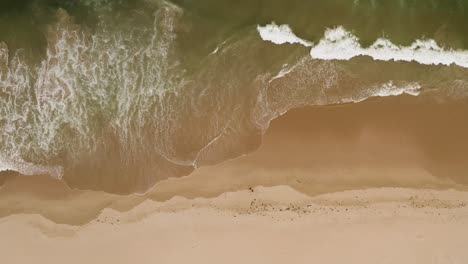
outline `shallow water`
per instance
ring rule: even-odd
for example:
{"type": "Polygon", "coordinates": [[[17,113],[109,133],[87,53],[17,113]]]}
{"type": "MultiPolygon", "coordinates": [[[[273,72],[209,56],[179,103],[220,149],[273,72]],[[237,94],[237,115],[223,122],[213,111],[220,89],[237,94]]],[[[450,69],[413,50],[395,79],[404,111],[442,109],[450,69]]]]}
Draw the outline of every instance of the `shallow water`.
{"type": "MultiPolygon", "coordinates": [[[[423,168],[435,177],[452,179],[456,184],[466,184],[468,171],[465,162],[468,157],[465,138],[468,86],[468,1],[307,1],[172,1],[73,1],[3,1],[0,7],[0,170],[13,170],[25,175],[49,174],[75,188],[102,190],[114,193],[144,192],[163,179],[187,175],[199,167],[215,164],[250,153],[258,148],[272,120],[292,109],[308,106],[324,108],[346,104],[363,104],[362,112],[348,115],[346,110],[331,117],[325,113],[305,115],[296,121],[310,128],[301,130],[301,141],[327,150],[328,143],[334,150],[321,157],[312,151],[290,150],[303,157],[317,157],[300,164],[346,164],[343,153],[355,156],[356,162],[371,168],[398,168],[402,166],[423,168]],[[341,133],[347,144],[336,144],[340,140],[321,141],[319,132],[329,126],[336,127],[330,133],[341,133]],[[362,102],[375,97],[385,106],[381,110],[362,102]],[[370,135],[378,135],[373,143],[361,139],[370,135]],[[392,155],[372,158],[373,153],[388,153],[392,155]]],[[[287,121],[281,130],[295,131],[287,121]]],[[[283,137],[296,137],[292,131],[283,137]]]]}

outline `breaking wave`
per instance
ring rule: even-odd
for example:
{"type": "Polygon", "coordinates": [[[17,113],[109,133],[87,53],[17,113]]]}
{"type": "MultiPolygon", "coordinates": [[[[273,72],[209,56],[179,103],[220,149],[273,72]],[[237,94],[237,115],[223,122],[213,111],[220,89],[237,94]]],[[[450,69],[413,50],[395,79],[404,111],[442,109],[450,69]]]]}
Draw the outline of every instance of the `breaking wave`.
{"type": "Polygon", "coordinates": [[[291,44],[298,43],[307,47],[313,46],[313,43],[309,42],[298,37],[292,32],[291,28],[287,25],[281,25],[279,26],[274,23],[262,27],[257,25],[257,29],[260,35],[263,40],[270,41],[276,44],[282,44],[289,43],[291,44]]]}
{"type": "Polygon", "coordinates": [[[449,65],[454,64],[468,69],[468,51],[448,49],[439,46],[436,41],[431,39],[414,41],[410,46],[402,46],[392,43],[389,39],[383,38],[379,38],[370,46],[366,48],[362,47],[359,42],[359,38],[348,31],[341,26],[331,29],[326,30],[323,38],[315,45],[308,41],[297,37],[292,31],[288,25],[277,25],[274,23],[264,26],[258,26],[258,32],[263,40],[272,42],[276,44],[293,43],[298,43],[307,47],[311,47],[310,56],[315,59],[332,60],[347,60],[359,56],[367,56],[371,57],[375,60],[388,61],[398,61],[415,62],[427,65],[449,65]]]}
{"type": "Polygon", "coordinates": [[[371,98],[403,95],[416,96],[427,94],[438,98],[466,96],[468,91],[466,69],[458,67],[437,67],[428,71],[427,66],[409,64],[401,65],[380,61],[395,60],[417,61],[423,64],[456,64],[466,68],[466,52],[446,50],[438,47],[433,41],[420,41],[410,47],[399,47],[382,38],[369,48],[362,48],[355,36],[340,27],[326,31],[326,35],[317,45],[296,36],[288,25],[250,26],[244,30],[216,38],[207,44],[192,40],[200,32],[212,32],[199,29],[182,8],[166,2],[145,1],[149,6],[134,10],[123,16],[103,15],[98,17],[94,28],[76,22],[65,10],[57,10],[56,21],[48,27],[46,35],[46,52],[37,63],[24,52],[0,42],[0,171],[14,170],[26,175],[49,174],[75,188],[103,190],[114,193],[144,192],[160,180],[189,174],[198,167],[214,164],[249,153],[258,148],[272,120],[292,109],[307,106],[324,106],[360,102],[371,98]],[[375,59],[356,64],[349,58],[367,54],[375,59]],[[264,40],[279,44],[299,44],[311,49],[310,55],[299,45],[278,46],[265,44],[258,35],[264,40]]]}

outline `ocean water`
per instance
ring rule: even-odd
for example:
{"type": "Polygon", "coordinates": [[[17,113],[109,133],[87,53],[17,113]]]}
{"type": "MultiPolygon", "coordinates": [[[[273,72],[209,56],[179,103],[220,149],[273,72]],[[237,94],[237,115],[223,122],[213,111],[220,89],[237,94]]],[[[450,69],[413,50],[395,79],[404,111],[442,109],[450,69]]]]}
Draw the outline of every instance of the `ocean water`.
{"type": "MultiPolygon", "coordinates": [[[[354,137],[364,127],[388,120],[396,125],[386,130],[409,135],[419,152],[413,163],[435,173],[439,177],[448,177],[459,183],[467,183],[468,143],[464,118],[468,113],[468,1],[458,0],[375,0],[289,1],[213,0],[121,0],[117,1],[97,0],[7,0],[0,3],[0,171],[14,171],[30,176],[47,174],[75,188],[101,190],[114,193],[143,193],[163,179],[188,175],[198,168],[215,164],[254,152],[259,147],[273,120],[293,109],[305,107],[342,107],[374,100],[386,105],[381,117],[364,118],[365,114],[373,115],[376,108],[371,105],[353,116],[360,116],[359,127],[347,136],[354,137]],[[394,111],[392,118],[385,114],[394,111]]],[[[320,116],[310,115],[299,120],[309,126],[328,127],[320,116]]],[[[330,123],[348,123],[352,118],[343,110],[343,120],[334,115],[330,123]]],[[[403,159],[407,152],[392,150],[403,159]]],[[[386,152],[383,145],[379,153],[386,152]]]]}

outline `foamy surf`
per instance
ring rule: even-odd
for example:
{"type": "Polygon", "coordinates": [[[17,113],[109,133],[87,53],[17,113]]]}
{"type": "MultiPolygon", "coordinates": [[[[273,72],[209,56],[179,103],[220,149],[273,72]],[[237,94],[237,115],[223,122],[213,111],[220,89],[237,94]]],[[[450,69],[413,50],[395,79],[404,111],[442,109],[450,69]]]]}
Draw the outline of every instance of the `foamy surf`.
{"type": "Polygon", "coordinates": [[[400,86],[395,85],[393,82],[394,81],[390,81],[379,87],[379,89],[372,95],[379,97],[396,96],[405,94],[414,96],[418,96],[420,93],[421,85],[417,83],[411,83],[406,85],[400,86]]]}
{"type": "Polygon", "coordinates": [[[47,166],[29,163],[27,162],[21,161],[9,162],[11,161],[0,160],[0,172],[7,171],[14,171],[24,175],[30,176],[35,175],[48,175],[58,180],[62,179],[63,175],[63,168],[59,166],[47,166]]]}
{"type": "MultiPolygon", "coordinates": [[[[51,174],[54,178],[63,167],[63,179],[71,188],[101,190],[119,194],[144,193],[158,182],[168,178],[188,175],[198,168],[223,162],[252,152],[260,147],[263,137],[272,121],[292,109],[309,106],[318,107],[365,101],[369,98],[422,94],[415,102],[448,97],[455,99],[466,98],[467,69],[460,67],[429,67],[414,63],[382,63],[369,59],[349,62],[332,59],[338,55],[348,59],[365,53],[359,43],[363,41],[342,28],[331,29],[321,41],[326,25],[346,25],[350,23],[308,14],[323,10],[309,8],[306,15],[291,16],[291,25],[257,24],[265,18],[258,16],[258,20],[247,19],[249,10],[239,10],[247,16],[238,22],[220,20],[213,23],[192,15],[192,10],[161,1],[137,1],[130,10],[124,4],[113,11],[82,7],[93,19],[87,23],[88,16],[68,7],[45,9],[50,11],[40,28],[48,28],[45,35],[29,36],[35,26],[23,28],[23,39],[16,40],[15,34],[18,30],[15,25],[8,26],[9,32],[0,32],[0,156],[2,170],[12,170],[27,174],[51,174]],[[308,53],[323,46],[338,52],[325,52],[331,59],[312,59],[308,53]],[[275,45],[290,44],[285,47],[275,45]]],[[[442,28],[435,33],[455,45],[465,44],[462,29],[456,38],[442,28]]],[[[373,49],[385,47],[398,55],[402,47],[380,40],[373,49]]],[[[421,31],[401,32],[401,36],[422,34],[421,31]]],[[[279,21],[284,18],[273,14],[268,19],[279,21]]],[[[376,35],[382,29],[375,28],[366,32],[376,35]]],[[[437,44],[427,42],[430,48],[437,51],[437,44]]],[[[353,25],[353,30],[361,33],[359,24],[353,25]]],[[[378,101],[391,101],[395,98],[386,98],[378,101]]],[[[411,96],[402,96],[402,101],[411,96]]],[[[391,54],[388,59],[397,58],[391,54]]]]}
{"type": "Polygon", "coordinates": [[[383,84],[375,85],[365,90],[369,91],[360,97],[351,99],[342,99],[340,103],[357,103],[362,102],[369,99],[377,97],[387,97],[403,95],[418,96],[421,92],[421,88],[422,88],[420,84],[415,82],[413,83],[399,83],[392,80],[388,82],[383,84]]]}
{"type": "Polygon", "coordinates": [[[375,60],[386,61],[398,61],[415,62],[426,65],[450,65],[454,64],[468,69],[468,51],[464,50],[456,50],[443,48],[434,39],[428,39],[424,40],[420,39],[415,40],[411,45],[407,46],[396,45],[386,38],[379,38],[370,46],[366,48],[362,47],[359,42],[359,38],[341,26],[331,29],[326,30],[323,38],[315,45],[308,41],[297,37],[292,31],[288,25],[277,25],[274,23],[263,26],[258,26],[257,29],[262,39],[280,45],[286,43],[298,43],[311,48],[310,54],[313,59],[332,60],[349,60],[358,56],[369,56],[375,60]]]}
{"type": "Polygon", "coordinates": [[[307,47],[313,46],[313,43],[306,40],[300,38],[296,36],[288,25],[277,25],[274,23],[263,26],[257,26],[257,30],[263,40],[271,42],[275,44],[284,44],[286,43],[293,44],[297,43],[307,47]]]}

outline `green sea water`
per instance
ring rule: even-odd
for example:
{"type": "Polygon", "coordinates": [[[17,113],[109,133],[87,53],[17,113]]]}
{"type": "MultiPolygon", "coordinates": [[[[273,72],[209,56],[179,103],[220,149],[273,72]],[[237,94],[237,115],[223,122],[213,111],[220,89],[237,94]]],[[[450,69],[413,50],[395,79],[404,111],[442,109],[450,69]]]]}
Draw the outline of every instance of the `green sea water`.
{"type": "MultiPolygon", "coordinates": [[[[118,193],[143,192],[162,179],[188,174],[198,167],[217,163],[256,150],[271,120],[291,109],[311,105],[321,106],[358,103],[369,98],[400,95],[404,94],[438,102],[466,99],[468,91],[468,1],[456,0],[333,0],[327,1],[273,0],[176,0],[172,1],[148,0],[3,0],[0,4],[0,170],[14,170],[27,175],[48,174],[63,179],[72,187],[103,190],[118,193]],[[268,25],[275,27],[284,24],[299,39],[312,43],[312,47],[296,44],[277,45],[263,38],[260,31],[268,25]],[[395,51],[392,56],[378,49],[375,56],[354,56],[342,59],[343,54],[371,47],[379,38],[391,42],[395,51]],[[327,31],[345,33],[337,46],[325,43],[327,31]],[[401,51],[419,41],[438,44],[436,49],[417,45],[406,53],[401,51]],[[312,51],[324,42],[321,57],[315,58],[312,51]]],[[[285,39],[283,33],[274,36],[285,39]]]]}

